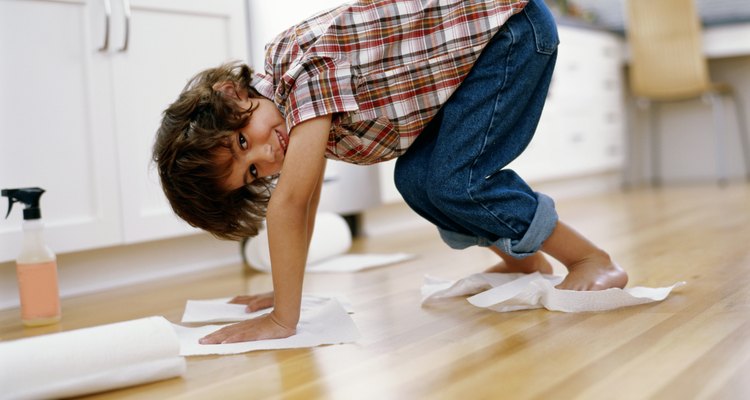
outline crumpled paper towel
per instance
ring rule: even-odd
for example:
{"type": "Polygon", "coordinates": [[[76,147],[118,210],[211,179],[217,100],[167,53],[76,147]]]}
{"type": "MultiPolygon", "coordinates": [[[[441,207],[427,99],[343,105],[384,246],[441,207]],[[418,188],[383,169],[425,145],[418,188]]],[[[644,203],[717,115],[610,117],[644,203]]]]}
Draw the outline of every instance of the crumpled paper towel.
{"type": "Polygon", "coordinates": [[[661,288],[635,287],[622,289],[614,288],[598,291],[583,291],[561,290],[553,287],[563,281],[564,276],[544,275],[537,272],[532,274],[510,273],[489,273],[475,274],[457,281],[452,281],[426,276],[422,290],[422,304],[427,305],[443,298],[471,295],[467,300],[473,305],[501,312],[541,308],[554,311],[571,312],[582,312],[603,311],[664,300],[672,290],[685,284],[685,282],[678,282],[670,286],[661,288]]]}
{"type": "Polygon", "coordinates": [[[199,339],[221,328],[221,325],[209,325],[192,328],[174,324],[174,328],[180,340],[180,354],[186,356],[198,355],[229,354],[237,354],[257,350],[266,350],[311,347],[322,345],[348,343],[356,341],[359,337],[359,332],[351,317],[338,301],[334,299],[330,299],[317,306],[302,310],[296,334],[287,338],[225,344],[199,344],[199,339]]]}
{"type": "Polygon", "coordinates": [[[180,344],[171,323],[162,317],[150,317],[140,319],[4,342],[0,343],[0,398],[23,399],[66,398],[181,376],[187,370],[184,358],[179,356],[180,344]]]}

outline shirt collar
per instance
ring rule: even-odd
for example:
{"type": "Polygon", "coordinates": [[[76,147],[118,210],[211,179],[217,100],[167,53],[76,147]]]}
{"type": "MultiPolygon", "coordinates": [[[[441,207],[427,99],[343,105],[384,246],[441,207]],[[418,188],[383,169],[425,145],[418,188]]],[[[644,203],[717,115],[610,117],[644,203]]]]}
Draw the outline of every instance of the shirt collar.
{"type": "Polygon", "coordinates": [[[273,81],[271,76],[265,74],[255,73],[251,81],[250,85],[254,88],[263,96],[273,101],[275,96],[274,89],[273,81]]]}

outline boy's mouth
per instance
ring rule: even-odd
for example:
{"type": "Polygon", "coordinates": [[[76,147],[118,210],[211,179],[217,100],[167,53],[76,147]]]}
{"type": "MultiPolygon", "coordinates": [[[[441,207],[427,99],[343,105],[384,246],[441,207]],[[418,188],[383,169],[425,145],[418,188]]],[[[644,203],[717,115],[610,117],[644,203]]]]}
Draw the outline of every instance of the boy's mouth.
{"type": "Polygon", "coordinates": [[[273,131],[276,133],[278,139],[282,149],[282,153],[286,154],[288,146],[288,136],[287,136],[278,130],[273,131]]]}

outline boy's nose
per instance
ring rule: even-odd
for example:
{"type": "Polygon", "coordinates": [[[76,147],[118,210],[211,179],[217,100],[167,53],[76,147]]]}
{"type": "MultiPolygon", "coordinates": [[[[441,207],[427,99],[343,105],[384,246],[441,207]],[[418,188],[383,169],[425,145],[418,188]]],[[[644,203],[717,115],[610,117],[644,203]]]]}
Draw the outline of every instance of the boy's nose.
{"type": "Polygon", "coordinates": [[[248,164],[254,164],[258,172],[258,177],[264,177],[272,174],[271,165],[276,161],[272,146],[269,144],[259,146],[255,146],[247,156],[248,164]]]}
{"type": "Polygon", "coordinates": [[[254,163],[265,162],[275,162],[275,157],[272,146],[268,144],[258,146],[254,146],[251,152],[248,153],[248,157],[249,161],[254,163]]]}

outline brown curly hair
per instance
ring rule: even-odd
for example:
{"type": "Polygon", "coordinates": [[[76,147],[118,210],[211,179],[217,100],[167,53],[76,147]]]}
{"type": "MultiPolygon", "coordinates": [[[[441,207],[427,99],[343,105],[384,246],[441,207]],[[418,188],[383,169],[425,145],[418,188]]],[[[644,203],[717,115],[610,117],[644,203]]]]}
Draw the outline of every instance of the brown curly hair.
{"type": "Polygon", "coordinates": [[[262,97],[250,84],[253,70],[245,64],[233,62],[200,72],[191,78],[178,97],[165,111],[153,145],[153,160],[157,166],[163,190],[174,212],[192,226],[206,230],[218,238],[229,240],[241,240],[258,234],[264,220],[272,186],[272,178],[255,179],[247,186],[232,190],[226,190],[223,184],[230,172],[231,159],[217,163],[216,153],[221,147],[231,149],[229,141],[250,119],[254,108],[246,109],[239,106],[236,100],[214,88],[217,83],[232,82],[237,91],[247,92],[249,98],[258,98],[262,97]]]}

